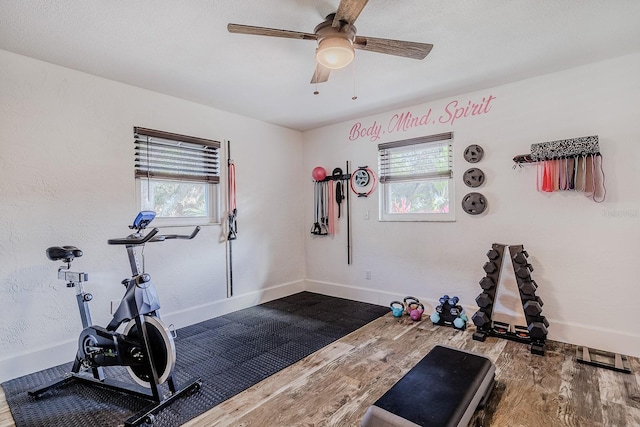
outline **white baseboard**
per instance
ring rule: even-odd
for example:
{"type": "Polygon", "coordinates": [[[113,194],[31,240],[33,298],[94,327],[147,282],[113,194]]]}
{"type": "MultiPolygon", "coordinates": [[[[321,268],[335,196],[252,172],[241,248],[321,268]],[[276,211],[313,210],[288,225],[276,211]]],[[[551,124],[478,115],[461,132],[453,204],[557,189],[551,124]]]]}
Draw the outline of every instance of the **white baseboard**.
{"type": "MultiPolygon", "coordinates": [[[[307,280],[305,282],[305,289],[309,291],[337,297],[355,300],[388,307],[392,301],[398,301],[402,302],[407,295],[401,295],[394,293],[372,289],[351,286],[327,282],[307,280]]],[[[428,312],[438,304],[437,300],[420,295],[411,295],[421,301],[425,306],[425,311],[428,312]]]]}
{"type": "Polygon", "coordinates": [[[16,378],[44,369],[63,364],[72,361],[77,351],[78,339],[72,339],[50,347],[33,350],[17,354],[13,354],[0,360],[0,382],[16,378]]]}
{"type": "Polygon", "coordinates": [[[164,312],[162,318],[164,323],[174,325],[176,329],[197,323],[232,312],[260,304],[300,292],[304,290],[305,282],[301,280],[283,284],[260,290],[238,295],[221,300],[217,300],[212,302],[180,311],[170,313],[164,312]]]}
{"type": "MultiPolygon", "coordinates": [[[[176,329],[279,298],[303,291],[307,291],[385,306],[394,300],[402,300],[403,296],[390,292],[333,283],[309,280],[300,280],[212,302],[173,313],[163,313],[163,321],[167,324],[173,324],[176,329]]],[[[636,357],[640,357],[640,336],[623,333],[609,329],[556,321],[549,319],[550,325],[548,339],[636,357]]],[[[11,355],[0,360],[0,382],[2,382],[71,361],[76,351],[77,341],[73,339],[56,345],[11,355]]],[[[426,313],[433,311],[438,304],[438,300],[420,295],[412,295],[425,304],[426,313]]],[[[470,317],[478,307],[463,306],[470,317]]]]}
{"type": "Polygon", "coordinates": [[[629,356],[640,357],[640,336],[628,334],[623,332],[599,327],[591,327],[570,323],[554,321],[550,319],[549,335],[549,339],[562,342],[588,347],[594,349],[602,350],[629,356]]]}
{"type": "MultiPolygon", "coordinates": [[[[599,327],[591,327],[573,323],[563,322],[548,318],[550,323],[548,339],[571,344],[585,346],[595,349],[636,357],[640,357],[640,335],[633,335],[610,329],[599,327]]],[[[406,295],[371,289],[320,281],[306,280],[305,287],[307,291],[376,304],[389,307],[390,302],[396,300],[401,301],[406,295]]],[[[420,295],[412,295],[420,300],[425,306],[425,314],[427,319],[439,303],[437,299],[427,297],[420,295]]],[[[463,306],[469,318],[479,309],[477,306],[463,306]]]]}
{"type": "MultiPolygon", "coordinates": [[[[235,296],[222,300],[215,301],[185,310],[170,313],[162,312],[162,322],[168,325],[172,324],[176,329],[226,314],[231,312],[250,307],[299,292],[304,291],[305,282],[301,280],[235,296]]],[[[77,339],[74,338],[54,346],[32,350],[19,354],[13,354],[0,360],[0,382],[2,382],[55,366],[72,361],[77,349],[77,339]]]]}

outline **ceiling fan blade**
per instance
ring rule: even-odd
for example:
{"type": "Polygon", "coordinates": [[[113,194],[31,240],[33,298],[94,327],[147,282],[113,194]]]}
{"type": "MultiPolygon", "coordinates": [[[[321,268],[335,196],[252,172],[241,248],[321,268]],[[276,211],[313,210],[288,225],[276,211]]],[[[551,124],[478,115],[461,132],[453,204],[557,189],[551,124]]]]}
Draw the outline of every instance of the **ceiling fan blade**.
{"type": "Polygon", "coordinates": [[[310,83],[312,84],[321,83],[328,81],[331,70],[331,69],[328,68],[321,65],[321,64],[317,63],[316,68],[314,74],[310,83]]]}
{"type": "Polygon", "coordinates": [[[362,36],[356,36],[353,44],[354,48],[374,52],[416,59],[420,60],[425,58],[429,54],[433,47],[433,44],[386,39],[362,36]]]}
{"type": "Polygon", "coordinates": [[[284,38],[288,38],[308,40],[317,40],[317,35],[309,33],[278,29],[237,24],[229,23],[227,28],[230,33],[236,33],[243,34],[267,36],[284,38]]]}
{"type": "Polygon", "coordinates": [[[332,27],[337,28],[341,28],[341,21],[345,22],[352,26],[366,5],[369,0],[341,0],[337,11],[333,20],[332,27]]]}

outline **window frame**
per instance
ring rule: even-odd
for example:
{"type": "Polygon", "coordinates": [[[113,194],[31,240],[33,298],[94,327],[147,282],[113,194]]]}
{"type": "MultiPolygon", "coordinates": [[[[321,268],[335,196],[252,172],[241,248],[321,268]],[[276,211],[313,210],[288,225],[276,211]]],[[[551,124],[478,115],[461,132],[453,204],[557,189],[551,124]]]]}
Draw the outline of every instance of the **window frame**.
{"type": "Polygon", "coordinates": [[[157,215],[153,223],[159,226],[187,226],[221,224],[221,189],[220,185],[221,165],[221,144],[217,141],[183,135],[134,126],[135,162],[134,171],[136,194],[136,206],[143,211],[142,202],[143,185],[149,185],[154,182],[191,183],[202,184],[206,186],[206,202],[208,215],[195,217],[191,216],[175,217],[157,215]],[[171,145],[173,149],[182,147],[186,150],[178,150],[181,154],[193,152],[193,146],[199,146],[198,150],[206,154],[194,155],[196,166],[186,165],[184,161],[166,160],[166,156],[158,155],[161,160],[154,164],[153,155],[147,155],[153,144],[156,148],[165,145],[171,145]],[[158,163],[162,167],[155,167],[158,163]]]}
{"type": "Polygon", "coordinates": [[[455,193],[453,132],[437,134],[378,144],[379,185],[378,189],[379,199],[379,221],[388,222],[455,222],[455,206],[456,202],[455,193]],[[390,204],[389,195],[391,185],[398,182],[423,182],[433,180],[445,180],[446,178],[449,203],[447,213],[428,212],[416,213],[391,213],[386,210],[390,204]],[[407,147],[420,146],[427,147],[432,144],[448,144],[448,171],[430,172],[414,176],[409,175],[401,177],[393,174],[386,165],[383,158],[393,151],[399,152],[407,147]]]}

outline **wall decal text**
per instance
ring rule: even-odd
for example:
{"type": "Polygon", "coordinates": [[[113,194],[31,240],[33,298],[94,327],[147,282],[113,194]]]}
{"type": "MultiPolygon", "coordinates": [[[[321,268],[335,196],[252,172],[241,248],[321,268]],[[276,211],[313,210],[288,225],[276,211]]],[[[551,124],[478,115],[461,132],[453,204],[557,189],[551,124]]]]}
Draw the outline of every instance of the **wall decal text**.
{"type": "Polygon", "coordinates": [[[481,115],[489,113],[493,107],[492,103],[497,97],[490,95],[483,97],[481,101],[468,100],[467,102],[457,100],[453,100],[446,104],[442,110],[436,113],[431,107],[421,114],[415,114],[410,111],[406,111],[393,114],[385,125],[374,120],[373,123],[365,124],[361,122],[357,122],[352,125],[349,135],[349,140],[354,141],[367,137],[370,141],[374,142],[380,139],[383,134],[390,133],[404,132],[412,128],[444,124],[452,125],[456,122],[464,119],[468,117],[481,115]]]}

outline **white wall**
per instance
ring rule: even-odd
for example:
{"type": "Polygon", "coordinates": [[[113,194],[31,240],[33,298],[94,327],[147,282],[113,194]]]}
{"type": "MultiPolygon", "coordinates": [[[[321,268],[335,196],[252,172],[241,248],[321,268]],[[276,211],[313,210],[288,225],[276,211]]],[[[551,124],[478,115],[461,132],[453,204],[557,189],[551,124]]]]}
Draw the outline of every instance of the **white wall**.
{"type": "MultiPolygon", "coordinates": [[[[122,297],[121,280],[131,274],[124,248],[106,245],[107,239],[125,236],[137,211],[133,170],[133,126],[140,126],[219,140],[230,140],[237,169],[239,239],[233,243],[235,298],[226,299],[226,245],[220,242],[221,226],[206,226],[195,240],[149,244],[145,252],[146,266],[158,288],[164,320],[179,327],[300,290],[304,284],[304,263],[301,164],[301,133],[2,51],[0,55],[0,256],[0,381],[72,360],[80,327],[74,292],[55,276],[59,264],[46,259],[45,248],[56,245],[77,245],[85,254],[73,263],[74,270],[89,272],[88,290],[93,293],[92,311],[94,323],[107,324],[110,301],[122,297]]],[[[191,229],[164,229],[170,233],[184,233],[191,229]]]]}
{"type": "Polygon", "coordinates": [[[639,254],[640,182],[634,165],[640,154],[636,99],[640,99],[640,55],[633,55],[449,99],[440,100],[311,131],[304,134],[144,90],[0,51],[0,305],[0,381],[71,360],[80,326],[73,291],[56,278],[57,264],[46,259],[44,250],[51,245],[75,244],[86,252],[73,266],[89,273],[94,323],[107,323],[109,302],[121,298],[120,280],[129,275],[124,249],[106,245],[106,239],[125,235],[136,211],[132,159],[132,127],[141,126],[233,142],[232,151],[238,170],[239,239],[234,242],[234,298],[226,299],[225,245],[220,242],[221,226],[206,227],[196,240],[148,245],[145,259],[160,293],[164,319],[178,327],[304,289],[384,304],[411,294],[432,305],[443,293],[457,294],[472,315],[487,251],[492,243],[523,244],[530,254],[545,314],[551,322],[549,338],[640,356],[640,338],[634,327],[634,308],[640,296],[635,265],[639,254]],[[368,199],[352,198],[353,265],[346,265],[345,220],[336,237],[312,237],[312,168],[318,165],[328,168],[367,165],[377,169],[377,143],[453,130],[454,134],[456,173],[456,206],[467,191],[460,178],[468,166],[461,153],[468,144],[481,144],[486,156],[478,165],[488,176],[481,190],[490,201],[487,213],[474,218],[458,209],[456,223],[378,223],[376,192],[368,199]],[[607,200],[601,205],[575,193],[540,194],[535,191],[535,168],[512,169],[512,156],[529,152],[530,143],[599,134],[606,176],[607,200]],[[386,127],[395,113],[425,114],[430,107],[436,123],[384,134],[377,142],[366,138],[349,141],[349,132],[355,122],[386,127]],[[437,120],[450,102],[478,102],[494,95],[489,112],[443,124],[437,120]]]}
{"type": "Polygon", "coordinates": [[[457,219],[455,223],[394,223],[377,221],[378,201],[377,192],[367,199],[352,198],[353,265],[346,265],[346,221],[341,221],[339,234],[332,238],[307,235],[305,244],[307,289],[384,304],[411,294],[430,303],[430,310],[442,294],[458,295],[471,316],[476,310],[475,297],[482,291],[478,283],[484,274],[482,267],[492,243],[523,244],[535,269],[532,276],[540,286],[537,293],[544,301],[543,313],[550,321],[549,338],[640,357],[640,336],[636,327],[636,310],[640,295],[638,269],[640,233],[640,180],[637,163],[640,158],[638,103],[640,96],[640,53],[452,98],[435,101],[305,132],[304,169],[309,177],[305,185],[305,226],[312,225],[312,185],[310,175],[313,166],[323,166],[330,171],[349,160],[354,168],[364,165],[377,169],[377,143],[449,131],[454,131],[455,170],[457,219]],[[603,157],[607,192],[605,203],[597,204],[580,193],[564,192],[545,194],[536,192],[536,170],[534,166],[513,169],[513,155],[529,153],[530,144],[598,134],[603,157]],[[462,197],[471,190],[462,183],[462,173],[472,165],[463,160],[462,152],[469,144],[479,144],[485,149],[485,158],[476,165],[486,173],[486,184],[478,189],[488,198],[489,208],[483,215],[469,216],[459,208],[462,197]],[[494,96],[487,113],[451,121],[446,111],[451,102],[457,101],[459,106],[486,100],[494,96]],[[431,109],[429,124],[392,132],[388,127],[395,114],[410,112],[415,116],[425,115],[431,109]],[[358,121],[366,128],[376,124],[384,131],[376,142],[369,138],[349,139],[351,129],[358,121]],[[364,279],[366,270],[371,271],[371,280],[364,279]],[[372,219],[363,219],[368,210],[372,219]]]}

